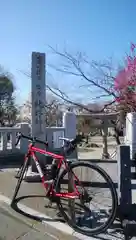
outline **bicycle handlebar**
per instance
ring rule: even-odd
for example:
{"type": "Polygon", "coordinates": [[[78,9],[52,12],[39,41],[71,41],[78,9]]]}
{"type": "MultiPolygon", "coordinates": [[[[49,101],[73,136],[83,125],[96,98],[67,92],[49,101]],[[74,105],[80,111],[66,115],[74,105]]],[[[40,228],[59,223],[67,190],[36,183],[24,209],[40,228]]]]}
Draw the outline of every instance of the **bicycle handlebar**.
{"type": "MultiPolygon", "coordinates": [[[[48,142],[46,140],[46,142],[36,138],[37,137],[32,137],[24,135],[20,132],[19,134],[18,132],[17,140],[15,144],[15,146],[17,146],[21,138],[24,138],[29,140],[33,142],[35,142],[46,145],[47,146],[48,146],[48,142]]],[[[75,139],[73,139],[70,143],[74,146],[75,146],[81,142],[82,142],[82,141],[84,137],[81,135],[77,135],[75,139]]]]}
{"type": "Polygon", "coordinates": [[[29,140],[32,141],[42,144],[46,145],[47,146],[48,146],[48,142],[45,142],[41,140],[36,138],[37,137],[32,137],[24,135],[21,133],[19,133],[17,139],[17,140],[15,144],[15,146],[17,146],[21,138],[24,138],[29,140]]]}

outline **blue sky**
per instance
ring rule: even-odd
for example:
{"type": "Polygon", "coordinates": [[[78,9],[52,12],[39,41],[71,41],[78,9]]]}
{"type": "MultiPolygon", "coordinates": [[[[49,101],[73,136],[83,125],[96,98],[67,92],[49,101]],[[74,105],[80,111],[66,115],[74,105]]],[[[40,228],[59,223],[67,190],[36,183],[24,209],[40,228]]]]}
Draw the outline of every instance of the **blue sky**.
{"type": "MultiPolygon", "coordinates": [[[[0,0],[0,64],[4,66],[6,70],[10,71],[13,75],[17,90],[17,101],[20,102],[24,101],[27,97],[30,90],[30,80],[20,73],[19,70],[30,71],[31,65],[31,52],[34,51],[47,52],[47,63],[57,63],[53,55],[51,55],[47,45],[58,46],[60,50],[63,50],[64,46],[73,51],[79,50],[84,52],[88,55],[90,59],[101,60],[112,56],[118,63],[122,60],[129,48],[129,44],[131,41],[136,42],[136,1],[134,0],[84,0],[13,0],[0,0]]],[[[73,80],[68,80],[68,77],[58,75],[53,73],[51,68],[47,70],[53,75],[55,80],[64,89],[70,92],[73,80]]],[[[51,76],[47,76],[49,82],[51,76]]],[[[76,91],[74,95],[76,99],[76,91]]]]}

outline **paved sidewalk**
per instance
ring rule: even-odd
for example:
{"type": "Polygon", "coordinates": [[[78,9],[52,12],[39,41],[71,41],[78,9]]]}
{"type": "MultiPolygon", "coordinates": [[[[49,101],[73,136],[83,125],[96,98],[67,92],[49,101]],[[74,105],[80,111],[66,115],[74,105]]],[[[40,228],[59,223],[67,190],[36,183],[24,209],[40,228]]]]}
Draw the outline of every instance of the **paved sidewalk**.
{"type": "Polygon", "coordinates": [[[0,240],[46,240],[65,240],[75,240],[78,238],[63,233],[59,231],[55,230],[51,227],[45,224],[39,223],[30,220],[25,218],[25,217],[18,214],[13,210],[6,204],[1,201],[0,202],[0,240]]]}
{"type": "Polygon", "coordinates": [[[22,217],[22,218],[18,216],[6,205],[2,203],[0,205],[0,240],[14,240],[16,239],[21,240],[26,240],[30,239],[37,240],[39,239],[44,240],[51,240],[58,239],[57,237],[53,236],[46,232],[47,230],[45,227],[45,231],[40,231],[34,227],[34,226],[31,222],[27,221],[22,217]]]}

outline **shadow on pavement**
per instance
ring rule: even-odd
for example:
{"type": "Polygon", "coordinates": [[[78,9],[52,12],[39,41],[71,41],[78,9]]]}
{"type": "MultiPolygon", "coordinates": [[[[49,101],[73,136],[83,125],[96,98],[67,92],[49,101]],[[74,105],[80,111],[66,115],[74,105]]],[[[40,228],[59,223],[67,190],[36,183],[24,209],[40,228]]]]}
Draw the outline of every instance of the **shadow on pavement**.
{"type": "Polygon", "coordinates": [[[40,222],[44,221],[53,222],[57,221],[58,222],[64,222],[62,223],[66,222],[61,218],[57,218],[57,217],[52,219],[52,218],[41,217],[33,215],[30,214],[24,211],[18,207],[18,203],[22,200],[30,198],[36,198],[38,197],[45,198],[45,195],[26,195],[28,196],[23,196],[18,198],[13,202],[11,207],[17,212],[20,214],[21,214],[26,217],[31,218],[33,220],[39,221],[40,222]]]}
{"type": "MultiPolygon", "coordinates": [[[[61,218],[57,217],[52,219],[44,217],[37,216],[35,215],[31,215],[30,213],[26,212],[19,207],[18,204],[20,201],[25,199],[32,198],[36,198],[38,197],[45,198],[45,195],[26,195],[28,196],[23,196],[16,199],[12,205],[11,207],[18,213],[33,220],[35,220],[39,222],[45,221],[50,222],[61,222],[65,223],[65,221],[61,218]]],[[[109,240],[114,239],[119,240],[124,239],[124,235],[122,230],[121,227],[120,223],[116,222],[110,227],[110,230],[102,234],[96,236],[95,234],[93,237],[94,239],[105,240],[109,240]]]]}

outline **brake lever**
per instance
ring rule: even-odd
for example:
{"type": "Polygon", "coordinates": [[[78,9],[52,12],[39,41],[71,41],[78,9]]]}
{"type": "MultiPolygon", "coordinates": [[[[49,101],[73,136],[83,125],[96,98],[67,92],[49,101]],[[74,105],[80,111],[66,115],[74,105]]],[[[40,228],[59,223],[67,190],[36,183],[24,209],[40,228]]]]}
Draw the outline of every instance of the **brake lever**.
{"type": "Polygon", "coordinates": [[[19,136],[15,144],[15,146],[17,146],[21,138],[21,136],[19,136]]]}
{"type": "Polygon", "coordinates": [[[22,136],[21,132],[20,134],[19,132],[17,135],[17,140],[15,144],[15,146],[17,146],[22,136]]]}

